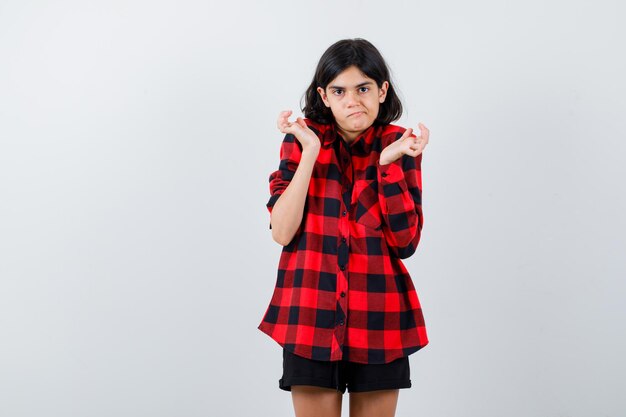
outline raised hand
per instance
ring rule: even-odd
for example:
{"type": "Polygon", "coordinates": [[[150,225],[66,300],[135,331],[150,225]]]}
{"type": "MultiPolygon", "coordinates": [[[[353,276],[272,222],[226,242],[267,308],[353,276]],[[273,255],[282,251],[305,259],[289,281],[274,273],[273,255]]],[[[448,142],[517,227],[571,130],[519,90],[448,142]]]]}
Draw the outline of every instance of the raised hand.
{"type": "Polygon", "coordinates": [[[303,118],[298,117],[295,122],[289,122],[288,118],[292,113],[291,109],[280,112],[277,123],[278,129],[285,134],[293,134],[303,147],[303,152],[306,150],[319,150],[321,143],[318,137],[306,124],[303,118]]]}
{"type": "Polygon", "coordinates": [[[405,154],[415,157],[422,153],[429,140],[429,131],[423,123],[419,123],[420,136],[413,135],[413,129],[408,127],[400,138],[389,145],[381,152],[379,164],[386,165],[396,160],[405,154]]]}

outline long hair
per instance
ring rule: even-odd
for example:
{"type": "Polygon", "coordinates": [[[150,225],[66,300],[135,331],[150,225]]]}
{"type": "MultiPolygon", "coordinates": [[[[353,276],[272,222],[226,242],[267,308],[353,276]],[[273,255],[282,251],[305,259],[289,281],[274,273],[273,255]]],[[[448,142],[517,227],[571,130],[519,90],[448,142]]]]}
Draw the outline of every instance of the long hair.
{"type": "Polygon", "coordinates": [[[390,79],[390,72],[384,59],[378,50],[367,40],[360,38],[339,40],[326,50],[319,61],[312,81],[303,96],[304,104],[301,109],[305,117],[318,123],[327,124],[335,121],[334,117],[330,108],[326,107],[317,90],[318,86],[325,90],[329,83],[350,66],[355,66],[364,74],[375,81],[379,89],[384,81],[388,81],[389,85],[385,100],[380,106],[378,115],[374,122],[375,125],[388,124],[400,118],[402,114],[402,105],[390,79]]]}

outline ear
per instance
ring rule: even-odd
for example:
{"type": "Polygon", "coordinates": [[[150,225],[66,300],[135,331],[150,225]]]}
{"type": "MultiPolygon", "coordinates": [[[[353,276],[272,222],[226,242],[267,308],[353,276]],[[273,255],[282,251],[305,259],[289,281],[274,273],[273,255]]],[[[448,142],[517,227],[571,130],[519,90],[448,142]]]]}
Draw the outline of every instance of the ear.
{"type": "Polygon", "coordinates": [[[330,107],[330,104],[328,100],[327,96],[325,92],[321,87],[317,87],[317,91],[321,97],[322,100],[326,106],[326,107],[330,107]]]}
{"type": "Polygon", "coordinates": [[[389,85],[388,81],[384,81],[382,84],[382,85],[379,90],[379,103],[383,103],[385,100],[389,85]]]}

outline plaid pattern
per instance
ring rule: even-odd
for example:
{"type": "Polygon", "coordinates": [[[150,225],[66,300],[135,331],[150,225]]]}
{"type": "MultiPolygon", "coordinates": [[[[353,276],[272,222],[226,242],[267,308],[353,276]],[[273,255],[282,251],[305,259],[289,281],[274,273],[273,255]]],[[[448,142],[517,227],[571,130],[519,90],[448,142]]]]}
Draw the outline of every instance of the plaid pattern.
{"type": "MultiPolygon", "coordinates": [[[[322,125],[305,118],[306,123],[320,138],[322,145],[313,170],[304,207],[303,220],[291,242],[283,247],[279,262],[276,284],[270,303],[258,328],[287,350],[306,358],[325,361],[338,360],[372,364],[386,363],[415,352],[426,345],[428,340],[420,303],[410,276],[401,259],[411,256],[417,248],[423,224],[421,170],[421,153],[417,158],[406,155],[387,165],[379,165],[380,152],[389,144],[401,137],[405,129],[397,125],[371,126],[349,145],[338,134],[334,124],[322,125]]],[[[271,196],[267,204],[269,212],[292,178],[300,161],[302,149],[298,140],[292,134],[286,134],[281,146],[279,167],[269,178],[271,196]]]]}

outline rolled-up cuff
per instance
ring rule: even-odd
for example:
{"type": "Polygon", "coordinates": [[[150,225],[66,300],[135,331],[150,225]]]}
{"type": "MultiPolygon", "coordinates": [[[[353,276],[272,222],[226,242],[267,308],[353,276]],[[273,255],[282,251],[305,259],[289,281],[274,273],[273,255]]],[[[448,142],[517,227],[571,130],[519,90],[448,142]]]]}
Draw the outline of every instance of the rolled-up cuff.
{"type": "MultiPolygon", "coordinates": [[[[282,193],[277,193],[273,195],[272,195],[268,201],[266,205],[267,208],[269,213],[271,214],[273,207],[276,202],[282,193]]],[[[269,224],[269,229],[272,229],[271,222],[269,224]]]]}

